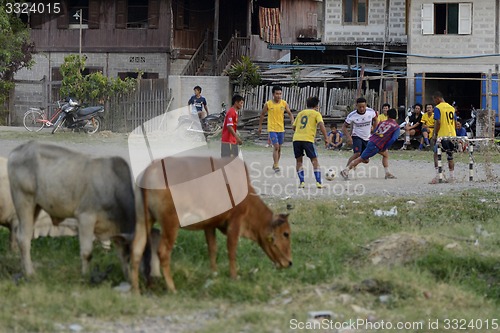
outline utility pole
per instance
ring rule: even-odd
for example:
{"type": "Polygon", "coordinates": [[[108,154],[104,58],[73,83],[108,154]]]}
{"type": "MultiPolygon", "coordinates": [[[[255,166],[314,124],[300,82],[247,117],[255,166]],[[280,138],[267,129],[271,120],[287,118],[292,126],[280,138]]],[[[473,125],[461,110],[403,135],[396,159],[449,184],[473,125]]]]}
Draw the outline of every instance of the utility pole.
{"type": "Polygon", "coordinates": [[[219,0],[215,0],[215,7],[214,22],[214,26],[213,47],[213,51],[212,70],[212,74],[215,76],[217,72],[218,43],[219,20],[219,0]]]}
{"type": "Polygon", "coordinates": [[[382,105],[382,97],[383,79],[383,75],[385,63],[385,58],[386,46],[389,36],[390,4],[390,0],[386,0],[385,9],[385,30],[383,48],[382,59],[380,73],[379,95],[378,111],[381,111],[382,105]]]}
{"type": "Polygon", "coordinates": [[[75,17],[77,19],[79,19],[79,56],[81,60],[82,46],[82,9],[80,9],[72,16],[75,17]]]}

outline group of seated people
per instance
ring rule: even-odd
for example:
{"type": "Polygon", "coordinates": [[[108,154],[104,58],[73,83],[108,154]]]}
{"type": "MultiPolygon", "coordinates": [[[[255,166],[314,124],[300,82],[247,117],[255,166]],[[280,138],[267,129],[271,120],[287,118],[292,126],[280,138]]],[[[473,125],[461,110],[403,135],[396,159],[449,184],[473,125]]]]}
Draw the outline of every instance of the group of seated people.
{"type": "MultiPolygon", "coordinates": [[[[404,130],[405,136],[405,141],[401,149],[406,150],[410,145],[410,138],[416,139],[420,142],[418,150],[422,150],[430,147],[430,138],[432,138],[434,127],[434,106],[431,104],[425,104],[425,112],[423,112],[423,107],[419,102],[413,107],[414,111],[409,118],[404,130]]],[[[343,145],[343,133],[337,129],[337,124],[331,124],[328,134],[330,141],[326,148],[330,150],[340,150],[343,145]]],[[[390,108],[390,104],[386,103],[382,105],[382,110],[378,116],[378,121],[381,122],[388,119],[387,113],[390,108]]],[[[467,136],[466,130],[462,127],[462,123],[458,117],[455,123],[456,123],[456,136],[467,136]]]]}
{"type": "MultiPolygon", "coordinates": [[[[408,122],[405,126],[405,141],[401,149],[405,151],[410,144],[410,139],[411,137],[419,139],[419,150],[430,147],[430,142],[429,138],[432,138],[434,127],[434,106],[431,104],[426,104],[425,109],[425,113],[422,114],[422,105],[418,102],[414,107],[414,111],[409,118],[408,122]]],[[[462,123],[458,117],[455,122],[456,126],[456,136],[467,136],[466,130],[462,127],[462,123]]]]}

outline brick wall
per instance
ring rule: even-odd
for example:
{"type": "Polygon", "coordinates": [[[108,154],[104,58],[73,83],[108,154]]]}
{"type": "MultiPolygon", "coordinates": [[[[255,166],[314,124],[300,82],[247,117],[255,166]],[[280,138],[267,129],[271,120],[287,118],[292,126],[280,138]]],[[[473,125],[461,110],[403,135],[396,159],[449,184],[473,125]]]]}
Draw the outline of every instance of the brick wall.
{"type": "MultiPolygon", "coordinates": [[[[368,25],[343,25],[343,15],[342,0],[325,0],[325,33],[322,42],[329,43],[375,42],[382,43],[385,35],[385,6],[386,0],[370,0],[368,12],[368,25]]],[[[389,42],[393,42],[406,43],[405,20],[405,14],[406,8],[405,1],[401,0],[390,0],[389,31],[389,42]]]]}
{"type": "MultiPolygon", "coordinates": [[[[18,125],[22,123],[22,117],[25,111],[30,107],[38,107],[43,106],[44,100],[49,99],[49,95],[43,97],[43,86],[41,82],[45,75],[48,81],[52,79],[51,69],[60,67],[64,61],[64,57],[71,53],[52,52],[47,53],[39,53],[34,55],[35,63],[31,69],[23,69],[16,74],[15,79],[20,82],[16,83],[14,103],[14,109],[11,113],[12,123],[18,125]]],[[[169,56],[165,53],[84,53],[87,56],[86,67],[103,68],[103,73],[109,77],[117,77],[119,72],[135,72],[139,70],[145,72],[158,73],[159,78],[166,78],[168,72],[169,56]]]]}

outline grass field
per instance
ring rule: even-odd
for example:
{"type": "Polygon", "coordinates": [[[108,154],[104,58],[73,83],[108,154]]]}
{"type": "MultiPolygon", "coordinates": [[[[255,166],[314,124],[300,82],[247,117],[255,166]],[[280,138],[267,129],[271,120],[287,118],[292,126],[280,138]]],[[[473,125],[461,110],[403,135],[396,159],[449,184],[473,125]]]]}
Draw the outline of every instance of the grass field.
{"type": "Polygon", "coordinates": [[[168,294],[162,281],[155,281],[153,288],[138,296],[120,293],[111,288],[124,280],[116,254],[95,247],[91,276],[81,277],[77,238],[33,240],[32,250],[37,276],[29,281],[19,278],[20,262],[18,255],[9,253],[7,229],[0,229],[0,332],[52,332],[74,323],[82,325],[85,331],[98,330],[100,322],[133,322],[135,318],[175,315],[179,317],[199,314],[203,322],[189,332],[292,332],[291,321],[306,322],[308,311],[330,310],[338,322],[369,318],[372,322],[415,323],[423,326],[406,331],[429,332],[428,323],[440,320],[440,328],[433,332],[464,332],[458,328],[444,329],[446,319],[474,320],[475,328],[468,327],[468,332],[496,332],[490,326],[500,318],[500,219],[498,215],[500,204],[498,193],[479,191],[469,191],[432,197],[361,197],[356,200],[327,200],[315,201],[270,199],[266,202],[276,211],[283,211],[288,204],[294,206],[290,216],[292,226],[293,268],[277,271],[258,246],[246,240],[241,241],[238,249],[239,281],[228,279],[228,263],[224,236],[219,236],[219,274],[215,277],[209,273],[209,265],[203,233],[180,232],[173,254],[173,275],[179,293],[175,295],[168,294]],[[414,240],[416,245],[400,244],[393,250],[374,254],[373,246],[381,244],[390,250],[391,244],[371,243],[390,234],[414,240]],[[373,209],[389,210],[394,205],[398,210],[397,216],[374,217],[373,209]],[[392,265],[373,264],[377,262],[406,262],[392,265]],[[483,324],[480,330],[478,319],[483,324]],[[490,328],[486,330],[486,319],[490,328]]]}

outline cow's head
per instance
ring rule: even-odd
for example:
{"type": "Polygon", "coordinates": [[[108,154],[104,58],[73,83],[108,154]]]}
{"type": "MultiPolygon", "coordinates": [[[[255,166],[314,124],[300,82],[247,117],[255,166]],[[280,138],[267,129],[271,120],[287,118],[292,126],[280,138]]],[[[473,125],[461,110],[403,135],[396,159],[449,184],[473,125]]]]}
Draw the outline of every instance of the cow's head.
{"type": "Polygon", "coordinates": [[[292,266],[291,241],[291,229],[288,220],[288,214],[280,214],[278,215],[273,215],[272,222],[271,220],[263,232],[260,244],[263,249],[268,256],[277,266],[283,268],[292,266]]]}

